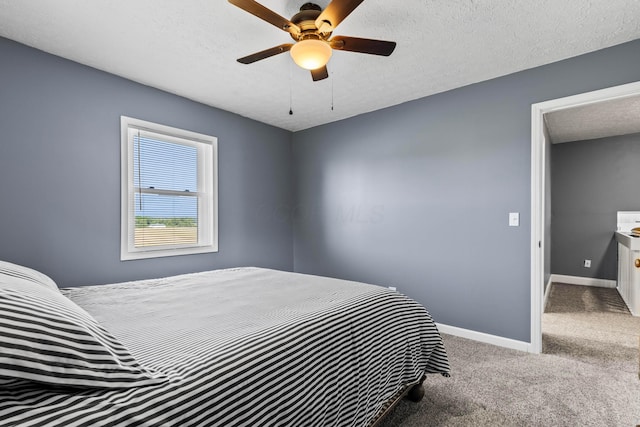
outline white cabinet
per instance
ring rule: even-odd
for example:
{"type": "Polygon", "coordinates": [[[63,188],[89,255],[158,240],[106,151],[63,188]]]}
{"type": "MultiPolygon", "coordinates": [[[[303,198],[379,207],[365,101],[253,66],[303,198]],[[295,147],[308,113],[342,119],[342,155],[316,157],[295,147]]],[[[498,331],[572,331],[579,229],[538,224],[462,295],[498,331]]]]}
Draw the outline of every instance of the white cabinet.
{"type": "Polygon", "coordinates": [[[624,301],[631,312],[635,316],[640,316],[640,251],[632,249],[619,241],[618,246],[618,275],[617,288],[624,301]]]}

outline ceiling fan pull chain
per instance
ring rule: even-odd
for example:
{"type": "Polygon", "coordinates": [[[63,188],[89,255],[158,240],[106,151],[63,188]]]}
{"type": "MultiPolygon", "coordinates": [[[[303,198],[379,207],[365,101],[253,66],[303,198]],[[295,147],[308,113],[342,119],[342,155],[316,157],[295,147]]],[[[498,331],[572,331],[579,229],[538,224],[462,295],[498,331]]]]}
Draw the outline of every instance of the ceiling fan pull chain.
{"type": "Polygon", "coordinates": [[[290,68],[289,79],[290,98],[290,104],[289,115],[293,115],[292,106],[292,66],[290,63],[289,68],[290,68]]]}
{"type": "MultiPolygon", "coordinates": [[[[331,111],[334,111],[334,80],[335,79],[331,78],[331,111]]],[[[331,74],[333,75],[333,71],[331,74]]]]}

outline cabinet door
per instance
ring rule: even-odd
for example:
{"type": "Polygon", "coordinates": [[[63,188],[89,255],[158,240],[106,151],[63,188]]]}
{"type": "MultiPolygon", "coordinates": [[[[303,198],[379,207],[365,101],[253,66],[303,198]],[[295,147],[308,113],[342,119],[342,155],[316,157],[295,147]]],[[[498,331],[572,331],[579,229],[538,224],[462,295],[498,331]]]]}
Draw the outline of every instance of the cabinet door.
{"type": "Polygon", "coordinates": [[[630,267],[634,266],[630,263],[631,257],[631,250],[623,244],[618,243],[618,292],[631,312],[633,314],[637,314],[637,310],[634,310],[633,303],[631,300],[631,275],[632,271],[630,267]]]}
{"type": "Polygon", "coordinates": [[[630,310],[634,316],[640,316],[640,267],[636,267],[636,259],[640,264],[640,251],[630,251],[629,264],[629,302],[628,303],[630,310]]]}
{"type": "Polygon", "coordinates": [[[630,282],[630,267],[629,263],[630,257],[630,249],[621,244],[618,244],[618,279],[617,288],[626,305],[631,309],[631,302],[629,298],[630,282]]]}

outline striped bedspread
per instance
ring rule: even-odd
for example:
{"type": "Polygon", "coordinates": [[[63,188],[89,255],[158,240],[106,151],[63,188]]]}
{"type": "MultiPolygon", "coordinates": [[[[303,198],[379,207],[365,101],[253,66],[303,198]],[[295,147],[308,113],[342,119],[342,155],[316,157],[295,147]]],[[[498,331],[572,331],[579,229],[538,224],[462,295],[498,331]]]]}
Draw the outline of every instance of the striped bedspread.
{"type": "Polygon", "coordinates": [[[317,426],[368,426],[379,414],[386,402],[407,384],[418,382],[423,373],[449,374],[447,358],[440,336],[428,312],[413,300],[382,287],[321,277],[257,268],[239,268],[183,275],[160,279],[63,289],[63,294],[83,308],[124,344],[141,365],[164,374],[167,379],[159,384],[123,389],[62,389],[31,386],[0,387],[0,425],[5,426],[317,426]]]}

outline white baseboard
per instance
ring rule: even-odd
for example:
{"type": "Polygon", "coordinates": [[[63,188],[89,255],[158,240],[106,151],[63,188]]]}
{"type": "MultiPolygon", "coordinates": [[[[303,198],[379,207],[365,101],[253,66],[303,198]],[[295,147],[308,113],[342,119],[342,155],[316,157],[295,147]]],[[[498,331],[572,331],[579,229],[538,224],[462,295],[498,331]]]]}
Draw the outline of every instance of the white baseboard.
{"type": "Polygon", "coordinates": [[[618,283],[614,280],[604,279],[590,278],[584,277],[563,275],[551,274],[550,282],[559,283],[563,283],[576,285],[591,286],[609,288],[616,288],[618,283]]]}
{"type": "MultiPolygon", "coordinates": [[[[451,335],[473,340],[498,346],[528,352],[532,352],[531,343],[502,337],[448,325],[439,323],[436,324],[440,332],[451,335]]],[[[609,288],[616,288],[618,283],[614,280],[589,278],[584,277],[563,275],[551,274],[545,291],[543,302],[543,307],[546,307],[550,287],[552,283],[564,283],[577,285],[590,286],[609,288]]]]}
{"type": "Polygon", "coordinates": [[[498,346],[522,351],[527,352],[531,352],[531,343],[511,339],[466,329],[439,323],[436,323],[438,330],[442,333],[460,337],[498,346]]]}

